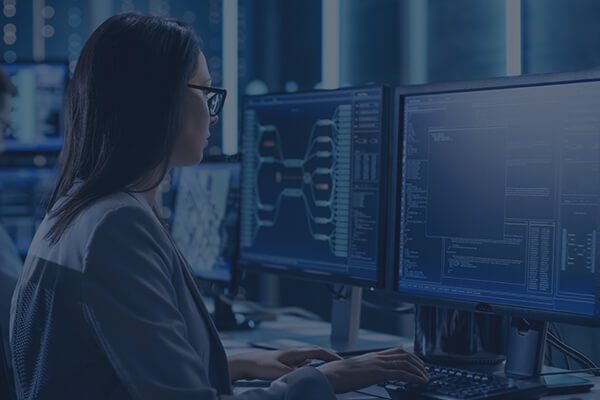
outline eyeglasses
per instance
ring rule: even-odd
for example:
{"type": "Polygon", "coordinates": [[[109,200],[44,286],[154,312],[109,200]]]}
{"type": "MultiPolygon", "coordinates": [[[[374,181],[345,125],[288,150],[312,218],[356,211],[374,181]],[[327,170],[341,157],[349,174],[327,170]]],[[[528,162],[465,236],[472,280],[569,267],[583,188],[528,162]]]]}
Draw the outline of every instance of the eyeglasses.
{"type": "Polygon", "coordinates": [[[207,93],[207,102],[209,111],[209,115],[212,117],[217,116],[222,110],[227,93],[225,89],[188,84],[187,86],[196,89],[201,90],[207,93]]]}

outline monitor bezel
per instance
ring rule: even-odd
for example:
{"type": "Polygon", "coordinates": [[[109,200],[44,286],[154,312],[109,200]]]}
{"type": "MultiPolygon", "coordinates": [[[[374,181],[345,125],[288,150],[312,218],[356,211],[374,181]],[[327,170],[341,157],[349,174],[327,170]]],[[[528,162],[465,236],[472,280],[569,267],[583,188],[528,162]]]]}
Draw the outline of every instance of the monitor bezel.
{"type": "MultiPolygon", "coordinates": [[[[400,211],[405,199],[401,192],[403,181],[405,137],[402,133],[404,122],[404,99],[408,96],[426,94],[430,95],[447,93],[466,92],[525,87],[533,87],[573,83],[600,81],[600,69],[583,71],[503,77],[480,80],[401,86],[396,88],[393,101],[393,130],[391,136],[392,157],[390,164],[390,194],[389,205],[390,221],[388,233],[388,267],[386,272],[385,289],[391,291],[399,298],[414,303],[486,313],[490,313],[541,320],[547,320],[591,326],[600,326],[600,315],[587,315],[500,304],[461,300],[449,297],[403,292],[399,289],[400,247],[402,223],[400,211]]],[[[600,273],[596,280],[597,295],[596,300],[596,310],[600,310],[600,273]]]]}
{"type": "MultiPolygon", "coordinates": [[[[335,273],[325,273],[315,269],[305,270],[283,265],[262,263],[252,260],[243,260],[241,244],[239,262],[240,268],[248,271],[269,273],[297,279],[354,286],[372,289],[385,287],[385,265],[387,257],[387,209],[389,185],[389,178],[387,174],[391,152],[384,150],[389,150],[389,134],[391,126],[391,103],[392,91],[390,86],[377,84],[347,87],[342,87],[335,89],[320,89],[290,92],[281,92],[256,95],[243,95],[241,111],[244,109],[248,101],[263,97],[281,96],[288,95],[330,93],[343,91],[382,89],[382,110],[383,114],[381,131],[382,135],[381,147],[384,151],[381,161],[380,176],[383,180],[379,205],[380,211],[379,220],[378,263],[375,279],[361,278],[335,273]]],[[[244,153],[243,144],[240,137],[240,156],[242,165],[241,170],[243,175],[243,161],[244,153]]],[[[240,132],[244,132],[244,118],[241,117],[240,132]]],[[[241,183],[242,193],[244,188],[244,182],[242,178],[241,183]]]]}
{"type": "Polygon", "coordinates": [[[65,111],[67,92],[71,79],[71,73],[69,61],[61,58],[55,59],[49,59],[42,60],[24,59],[18,59],[15,61],[10,63],[4,62],[0,63],[0,67],[4,69],[7,75],[6,67],[24,65],[60,65],[66,67],[66,72],[63,90],[64,91],[62,109],[59,115],[59,126],[60,136],[63,140],[61,144],[58,148],[50,147],[35,148],[24,146],[22,148],[10,149],[5,149],[5,154],[9,155],[32,154],[48,154],[59,153],[63,150],[66,134],[65,129],[66,125],[65,120],[65,111]]]}

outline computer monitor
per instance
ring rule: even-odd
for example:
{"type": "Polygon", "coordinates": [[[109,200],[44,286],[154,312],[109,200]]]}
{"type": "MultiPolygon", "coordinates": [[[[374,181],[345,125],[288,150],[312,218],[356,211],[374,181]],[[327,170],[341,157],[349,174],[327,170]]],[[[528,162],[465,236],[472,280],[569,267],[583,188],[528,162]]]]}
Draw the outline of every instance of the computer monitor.
{"type": "Polygon", "coordinates": [[[378,268],[384,262],[385,208],[387,145],[387,88],[376,86],[325,91],[263,95],[244,97],[242,116],[242,176],[240,264],[247,268],[255,268],[280,274],[373,287],[378,282],[378,268]]]}
{"type": "MultiPolygon", "coordinates": [[[[242,113],[242,145],[240,266],[261,271],[352,286],[342,297],[342,287],[332,302],[331,336],[313,337],[302,341],[332,348],[344,355],[398,345],[398,339],[370,341],[359,338],[362,287],[376,287],[382,284],[386,250],[388,143],[389,93],[385,86],[370,86],[334,90],[275,94],[244,97],[242,113]]],[[[289,342],[264,341],[253,345],[266,348],[282,348],[289,342]]]]}
{"type": "Polygon", "coordinates": [[[2,65],[18,92],[12,100],[13,110],[11,114],[10,126],[5,139],[7,152],[15,151],[19,152],[60,151],[63,144],[63,109],[66,86],[69,74],[68,64],[64,62],[46,62],[42,63],[28,62],[15,63],[2,65]]]}
{"type": "Polygon", "coordinates": [[[496,312],[543,321],[552,320],[596,324],[600,321],[598,258],[600,219],[600,73],[592,72],[500,79],[488,81],[398,88],[397,94],[396,119],[399,142],[393,147],[399,151],[394,192],[399,232],[395,238],[394,281],[396,290],[405,298],[417,302],[488,312],[496,312]]]}
{"type": "Polygon", "coordinates": [[[207,158],[198,166],[175,168],[165,181],[163,196],[163,204],[171,235],[177,246],[189,263],[193,273],[200,283],[208,283],[202,287],[211,286],[206,294],[212,295],[214,308],[213,320],[218,330],[240,330],[255,328],[258,322],[244,315],[235,313],[232,307],[233,297],[238,293],[240,274],[237,266],[239,251],[239,208],[240,186],[240,164],[236,157],[217,156],[207,158]]]}
{"type": "Polygon", "coordinates": [[[46,213],[47,205],[58,176],[58,170],[54,168],[39,168],[29,167],[0,168],[0,223],[7,231],[20,255],[25,258],[35,233],[46,213]]]}
{"type": "Polygon", "coordinates": [[[166,201],[171,235],[180,250],[188,261],[196,277],[202,280],[230,284],[232,280],[232,272],[237,261],[239,226],[239,201],[240,167],[238,162],[218,161],[206,161],[196,166],[176,168],[169,179],[168,189],[163,197],[166,201]]]}

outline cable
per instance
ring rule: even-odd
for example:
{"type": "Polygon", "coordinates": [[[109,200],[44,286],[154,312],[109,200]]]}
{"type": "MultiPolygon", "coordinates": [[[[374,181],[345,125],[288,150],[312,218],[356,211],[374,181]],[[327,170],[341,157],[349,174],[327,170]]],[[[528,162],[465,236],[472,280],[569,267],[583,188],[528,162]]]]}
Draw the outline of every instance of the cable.
{"type": "MultiPolygon", "coordinates": [[[[584,366],[595,368],[597,367],[595,363],[586,356],[572,347],[568,345],[563,341],[558,338],[550,329],[548,329],[546,341],[551,344],[558,349],[562,351],[565,356],[569,356],[574,359],[580,362],[584,366]]],[[[522,321],[529,326],[531,326],[531,324],[527,319],[523,318],[522,321]]]]}
{"type": "MultiPolygon", "coordinates": [[[[549,342],[546,337],[545,346],[545,365],[548,365],[553,367],[557,367],[557,366],[554,362],[554,348],[550,342],[549,342]]],[[[566,355],[563,352],[564,362],[567,363],[568,359],[566,355]]],[[[552,327],[550,324],[548,327],[548,332],[550,332],[552,327]]],[[[570,369],[567,364],[564,368],[570,369]]]]}
{"type": "MultiPolygon", "coordinates": [[[[576,361],[584,367],[588,367],[588,369],[593,370],[599,369],[598,368],[592,367],[590,367],[590,364],[586,362],[584,361],[586,360],[573,356],[575,355],[569,354],[569,356],[573,358],[576,361]]],[[[600,376],[600,372],[592,372],[594,375],[599,376],[600,376]]],[[[565,351],[564,349],[560,349],[558,350],[565,351]]],[[[573,370],[568,370],[571,371],[573,370]]]]}
{"type": "MultiPolygon", "coordinates": [[[[546,342],[557,348],[559,350],[567,357],[567,356],[579,362],[582,366],[587,367],[588,372],[594,372],[594,375],[600,376],[600,368],[590,359],[579,351],[568,345],[564,341],[560,339],[548,328],[546,342]]],[[[530,322],[526,319],[522,319],[523,322],[530,326],[531,326],[530,322]]],[[[573,370],[569,368],[566,373],[573,370]]],[[[554,326],[555,330],[558,326],[554,326]]],[[[560,331],[558,333],[560,336],[560,331]]]]}
{"type": "MultiPolygon", "coordinates": [[[[564,341],[556,323],[552,322],[551,325],[552,329],[556,332],[559,339],[563,344],[565,342],[564,341]]],[[[564,359],[566,369],[571,369],[570,361],[566,353],[562,352],[564,359]]],[[[552,357],[552,353],[550,356],[550,365],[554,366],[552,357]]],[[[553,346],[548,346],[549,353],[553,351],[553,346]]],[[[547,333],[549,334],[551,333],[550,326],[547,333]]],[[[550,344],[550,342],[547,343],[550,344]]]]}
{"type": "MultiPolygon", "coordinates": [[[[559,327],[557,323],[556,322],[552,322],[551,325],[553,328],[553,329],[558,337],[559,341],[563,343],[567,343],[566,342],[563,337],[559,327]]],[[[567,354],[563,354],[564,356],[567,369],[571,369],[569,358],[565,355],[567,354]]]]}
{"type": "MultiPolygon", "coordinates": [[[[573,349],[569,346],[561,342],[557,342],[554,338],[548,338],[548,342],[564,353],[566,355],[567,355],[580,363],[581,365],[590,369],[598,369],[597,365],[591,360],[587,357],[579,352],[573,349]]],[[[595,375],[600,376],[600,373],[595,373],[595,375]]]]}
{"type": "Polygon", "coordinates": [[[592,368],[596,368],[598,367],[595,363],[595,362],[585,355],[569,345],[555,336],[550,332],[548,332],[550,339],[559,345],[566,349],[572,354],[574,354],[584,361],[588,366],[592,368]]]}
{"type": "MultiPolygon", "coordinates": [[[[546,339],[545,364],[553,367],[557,367],[554,363],[554,348],[546,339]]],[[[563,356],[566,364],[567,363],[568,363],[568,358],[563,352],[563,356]]],[[[568,368],[568,364],[567,365],[567,370],[571,368],[568,368]]],[[[550,327],[549,326],[548,331],[550,331],[550,327]]]]}
{"type": "Polygon", "coordinates": [[[574,360],[584,367],[593,368],[590,364],[586,362],[586,360],[572,353],[567,349],[552,339],[548,338],[548,344],[552,346],[558,350],[566,357],[568,357],[574,360]]]}
{"type": "Polygon", "coordinates": [[[555,322],[551,322],[551,326],[552,326],[554,330],[556,335],[561,340],[559,341],[564,342],[564,339],[562,335],[559,327],[557,323],[555,322]]]}
{"type": "Polygon", "coordinates": [[[590,368],[596,368],[598,367],[595,363],[585,356],[578,352],[574,352],[571,348],[567,346],[563,343],[558,342],[553,339],[548,339],[548,343],[560,350],[570,357],[576,360],[581,364],[590,368]]]}
{"type": "Polygon", "coordinates": [[[567,356],[577,361],[585,367],[591,368],[595,368],[597,366],[592,365],[585,357],[581,357],[581,355],[576,353],[571,352],[569,348],[566,347],[561,343],[551,338],[548,338],[548,343],[556,348],[562,352],[567,356]]]}

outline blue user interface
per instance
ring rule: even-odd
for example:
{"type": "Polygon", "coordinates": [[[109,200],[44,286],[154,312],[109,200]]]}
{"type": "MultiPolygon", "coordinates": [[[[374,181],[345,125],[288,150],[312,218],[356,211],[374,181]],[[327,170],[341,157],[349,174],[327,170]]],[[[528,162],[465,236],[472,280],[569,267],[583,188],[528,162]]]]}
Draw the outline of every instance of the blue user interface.
{"type": "Polygon", "coordinates": [[[593,316],[596,312],[600,184],[600,82],[591,81],[496,89],[405,96],[402,118],[403,152],[401,232],[398,291],[419,295],[537,309],[543,311],[593,316]]]}
{"type": "Polygon", "coordinates": [[[382,143],[384,132],[384,88],[355,89],[261,96],[247,98],[243,110],[243,136],[241,222],[241,259],[246,263],[288,270],[297,273],[324,274],[371,281],[376,280],[379,251],[382,184],[382,143]]]}

